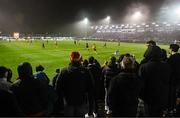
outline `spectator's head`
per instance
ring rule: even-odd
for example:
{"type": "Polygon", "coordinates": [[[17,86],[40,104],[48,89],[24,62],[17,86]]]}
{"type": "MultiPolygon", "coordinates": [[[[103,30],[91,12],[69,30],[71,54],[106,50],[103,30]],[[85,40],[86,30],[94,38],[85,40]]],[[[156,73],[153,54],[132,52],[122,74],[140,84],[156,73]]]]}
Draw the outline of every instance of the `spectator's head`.
{"type": "Polygon", "coordinates": [[[8,69],[8,72],[7,81],[11,81],[12,75],[12,70],[10,69],[8,69]]]}
{"type": "Polygon", "coordinates": [[[94,62],[94,57],[92,56],[90,56],[89,59],[88,59],[90,64],[93,64],[94,62]]]}
{"type": "Polygon", "coordinates": [[[20,64],[17,69],[18,71],[19,77],[20,79],[24,79],[29,78],[33,76],[32,68],[31,64],[27,62],[24,62],[20,64]]]}
{"type": "Polygon", "coordinates": [[[84,67],[87,67],[88,65],[88,60],[86,59],[84,59],[83,64],[84,67]]]}
{"type": "Polygon", "coordinates": [[[145,45],[150,46],[156,46],[156,42],[152,40],[151,40],[145,43],[147,44],[145,45]]]}
{"type": "Polygon", "coordinates": [[[72,51],[70,54],[70,62],[72,63],[73,62],[77,62],[81,63],[82,58],[79,52],[75,51],[72,51]]]}
{"type": "Polygon", "coordinates": [[[123,59],[125,55],[126,54],[121,54],[118,60],[118,63],[120,63],[123,59]]]}
{"type": "Polygon", "coordinates": [[[37,65],[39,66],[36,66],[36,72],[41,71],[45,70],[43,69],[45,68],[41,65],[37,65]]]}
{"type": "Polygon", "coordinates": [[[96,66],[101,67],[101,66],[97,59],[94,59],[94,62],[93,62],[96,66]]]}
{"type": "Polygon", "coordinates": [[[60,73],[60,69],[58,69],[60,68],[56,69],[56,73],[60,73]]]}
{"type": "Polygon", "coordinates": [[[115,64],[116,64],[116,57],[112,56],[110,59],[110,63],[115,64]]]}
{"type": "Polygon", "coordinates": [[[8,69],[5,67],[4,66],[0,66],[0,78],[7,78],[8,74],[8,69]]]}
{"type": "Polygon", "coordinates": [[[131,57],[124,56],[123,60],[121,62],[121,68],[124,70],[129,70],[134,69],[135,60],[131,57]]]}
{"type": "Polygon", "coordinates": [[[171,44],[170,47],[171,52],[178,52],[179,49],[179,45],[175,44],[171,44]]]}
{"type": "Polygon", "coordinates": [[[162,55],[162,51],[160,47],[156,46],[149,46],[147,50],[147,52],[145,56],[146,59],[149,60],[160,60],[162,55]]]}

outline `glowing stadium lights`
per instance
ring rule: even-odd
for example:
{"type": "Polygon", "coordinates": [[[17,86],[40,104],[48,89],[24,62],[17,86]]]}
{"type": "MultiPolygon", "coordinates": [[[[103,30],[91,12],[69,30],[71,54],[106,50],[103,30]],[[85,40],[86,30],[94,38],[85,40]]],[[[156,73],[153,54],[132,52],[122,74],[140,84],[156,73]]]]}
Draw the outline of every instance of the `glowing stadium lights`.
{"type": "Polygon", "coordinates": [[[87,25],[89,21],[88,18],[84,18],[83,22],[86,26],[87,25]]]}
{"type": "Polygon", "coordinates": [[[141,27],[139,26],[141,25],[137,25],[137,28],[141,27]]]}
{"type": "Polygon", "coordinates": [[[152,25],[155,25],[157,23],[153,22],[152,25]]]}
{"type": "Polygon", "coordinates": [[[172,25],[168,24],[165,26],[169,27],[172,25]]]}
{"type": "Polygon", "coordinates": [[[138,20],[142,17],[142,13],[140,11],[136,11],[133,15],[133,17],[132,15],[133,20],[138,20]]]}
{"type": "Polygon", "coordinates": [[[180,7],[179,7],[175,9],[175,11],[176,15],[180,16],[180,7]]]}
{"type": "Polygon", "coordinates": [[[109,16],[107,16],[106,19],[107,22],[110,22],[111,17],[109,16]]]}
{"type": "Polygon", "coordinates": [[[157,25],[154,26],[159,27],[158,23],[157,25]]]}
{"type": "Polygon", "coordinates": [[[163,24],[167,24],[167,22],[163,22],[163,24]]]}

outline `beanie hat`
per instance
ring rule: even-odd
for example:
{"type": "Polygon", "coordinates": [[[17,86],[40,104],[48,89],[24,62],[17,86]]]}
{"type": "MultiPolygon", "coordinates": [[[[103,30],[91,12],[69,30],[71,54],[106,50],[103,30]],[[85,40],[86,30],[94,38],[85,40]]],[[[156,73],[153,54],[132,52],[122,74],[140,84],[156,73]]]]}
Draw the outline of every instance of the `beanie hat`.
{"type": "Polygon", "coordinates": [[[75,51],[72,51],[70,54],[70,59],[71,63],[73,61],[80,61],[81,60],[81,56],[79,52],[75,51]]]}
{"type": "Polygon", "coordinates": [[[45,70],[43,69],[45,68],[41,65],[37,65],[39,66],[36,66],[36,72],[41,71],[45,70]]]}

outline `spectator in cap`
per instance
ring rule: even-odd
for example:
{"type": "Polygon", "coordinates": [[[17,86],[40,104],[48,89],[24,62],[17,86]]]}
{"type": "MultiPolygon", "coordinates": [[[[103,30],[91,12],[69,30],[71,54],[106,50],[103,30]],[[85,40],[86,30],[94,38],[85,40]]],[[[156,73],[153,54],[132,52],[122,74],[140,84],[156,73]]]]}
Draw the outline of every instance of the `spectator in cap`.
{"type": "Polygon", "coordinates": [[[62,69],[57,81],[56,86],[56,90],[58,94],[59,98],[59,101],[64,108],[64,116],[73,117],[84,117],[85,114],[88,113],[91,115],[93,114],[93,91],[94,89],[92,76],[88,70],[81,65],[81,60],[82,60],[81,56],[79,52],[73,51],[70,55],[70,62],[69,66],[62,69]],[[87,102],[87,97],[88,99],[88,105],[87,102]],[[88,107],[86,106],[89,105],[88,107]]]}
{"type": "MultiPolygon", "coordinates": [[[[141,64],[145,63],[149,61],[149,57],[148,57],[150,52],[151,55],[152,48],[158,48],[158,46],[156,46],[156,42],[152,40],[151,40],[146,43],[147,47],[146,51],[145,51],[143,60],[141,60],[141,64]]],[[[155,53],[155,52],[154,51],[154,53],[155,53]]]]}
{"type": "Polygon", "coordinates": [[[175,109],[176,105],[176,98],[178,98],[179,97],[180,99],[180,53],[178,53],[179,47],[179,45],[175,44],[171,44],[169,48],[170,50],[170,56],[167,61],[170,65],[172,70],[170,84],[170,109],[171,110],[175,109]]]}
{"type": "Polygon", "coordinates": [[[7,81],[8,73],[8,69],[6,67],[2,66],[0,66],[0,89],[7,91],[9,91],[11,86],[12,86],[12,83],[11,83],[7,81]]]}
{"type": "Polygon", "coordinates": [[[167,109],[168,105],[169,84],[171,74],[171,70],[169,65],[165,62],[161,61],[162,60],[161,56],[162,54],[161,49],[157,46],[150,46],[148,50],[149,50],[146,56],[147,62],[143,64],[141,64],[139,71],[139,75],[144,85],[142,89],[140,98],[144,101],[148,109],[148,113],[150,114],[146,114],[150,117],[160,117],[163,115],[163,111],[167,109]]]}
{"type": "Polygon", "coordinates": [[[137,75],[134,71],[134,65],[135,61],[132,57],[128,57],[124,56],[121,63],[121,72],[110,81],[110,85],[108,91],[109,102],[109,106],[112,111],[112,116],[115,117],[135,117],[136,115],[138,103],[138,99],[140,91],[140,80],[137,75]]]}

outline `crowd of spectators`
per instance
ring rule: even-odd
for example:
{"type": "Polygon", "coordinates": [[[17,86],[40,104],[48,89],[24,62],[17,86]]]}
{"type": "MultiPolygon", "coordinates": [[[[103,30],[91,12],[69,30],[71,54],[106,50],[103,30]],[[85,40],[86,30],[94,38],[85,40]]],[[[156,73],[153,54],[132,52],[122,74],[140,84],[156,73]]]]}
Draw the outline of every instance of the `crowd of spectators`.
{"type": "Polygon", "coordinates": [[[113,56],[102,66],[99,63],[93,56],[83,60],[82,56],[79,52],[73,51],[70,55],[70,63],[64,69],[56,69],[55,75],[52,79],[52,84],[50,84],[50,80],[44,71],[44,67],[41,65],[36,65],[36,73],[33,74],[32,67],[29,62],[24,62],[18,65],[17,69],[18,73],[18,79],[13,82],[11,81],[12,75],[12,70],[0,65],[0,116],[10,116],[41,117],[50,116],[73,117],[88,117],[92,116],[96,117],[100,116],[127,117],[140,117],[147,116],[151,117],[156,116],[156,117],[171,116],[180,116],[180,53],[178,53],[179,47],[177,44],[171,44],[169,48],[170,55],[168,58],[166,50],[162,49],[153,41],[147,41],[147,48],[144,54],[144,57],[140,63],[136,61],[135,57],[128,53],[120,55],[118,59],[113,56]]]}

